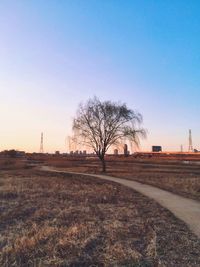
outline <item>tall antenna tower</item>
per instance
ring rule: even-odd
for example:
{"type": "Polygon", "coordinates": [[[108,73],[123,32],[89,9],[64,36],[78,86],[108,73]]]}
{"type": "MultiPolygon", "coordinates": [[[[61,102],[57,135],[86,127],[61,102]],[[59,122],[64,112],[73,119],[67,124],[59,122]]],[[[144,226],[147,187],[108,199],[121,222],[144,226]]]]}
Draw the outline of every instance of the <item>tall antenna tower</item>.
{"type": "Polygon", "coordinates": [[[41,153],[45,152],[43,150],[43,131],[41,134],[40,148],[40,153],[41,153]]]}
{"type": "Polygon", "coordinates": [[[183,152],[183,145],[181,144],[180,148],[180,152],[183,152]]]}
{"type": "Polygon", "coordinates": [[[193,152],[192,138],[192,133],[190,128],[189,133],[189,150],[188,148],[189,152],[193,152]]]}

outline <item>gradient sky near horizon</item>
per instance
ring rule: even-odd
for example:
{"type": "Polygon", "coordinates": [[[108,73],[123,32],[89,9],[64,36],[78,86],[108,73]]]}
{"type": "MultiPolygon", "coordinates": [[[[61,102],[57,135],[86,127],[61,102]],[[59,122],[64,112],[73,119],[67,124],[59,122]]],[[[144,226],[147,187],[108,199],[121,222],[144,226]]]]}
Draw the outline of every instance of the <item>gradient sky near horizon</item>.
{"type": "Polygon", "coordinates": [[[71,132],[72,119],[76,112],[78,104],[95,95],[102,100],[109,100],[125,102],[129,107],[137,110],[143,114],[144,121],[143,126],[148,129],[148,138],[141,143],[141,150],[150,150],[152,145],[162,145],[165,150],[179,151],[181,143],[186,151],[188,147],[188,130],[192,129],[194,147],[200,150],[200,125],[199,121],[200,109],[200,1],[177,0],[173,1],[137,0],[100,0],[96,1],[88,0],[53,0],[44,1],[34,0],[27,1],[1,0],[0,6],[0,150],[15,148],[15,149],[38,152],[40,144],[40,134],[44,131],[44,148],[45,152],[66,151],[65,139],[71,132]]]}

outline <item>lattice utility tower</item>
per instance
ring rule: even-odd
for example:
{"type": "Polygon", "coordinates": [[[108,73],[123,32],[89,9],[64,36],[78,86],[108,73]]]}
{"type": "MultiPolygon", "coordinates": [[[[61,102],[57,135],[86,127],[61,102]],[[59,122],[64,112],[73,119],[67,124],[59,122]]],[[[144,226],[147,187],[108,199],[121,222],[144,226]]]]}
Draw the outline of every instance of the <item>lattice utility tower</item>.
{"type": "Polygon", "coordinates": [[[181,145],[180,148],[180,152],[183,152],[183,145],[181,145]]]}
{"type": "Polygon", "coordinates": [[[189,133],[189,150],[188,148],[189,152],[193,152],[192,138],[192,133],[190,128],[189,133]]]}
{"type": "Polygon", "coordinates": [[[45,152],[43,150],[43,133],[41,133],[41,137],[40,146],[40,153],[41,153],[45,152]]]}

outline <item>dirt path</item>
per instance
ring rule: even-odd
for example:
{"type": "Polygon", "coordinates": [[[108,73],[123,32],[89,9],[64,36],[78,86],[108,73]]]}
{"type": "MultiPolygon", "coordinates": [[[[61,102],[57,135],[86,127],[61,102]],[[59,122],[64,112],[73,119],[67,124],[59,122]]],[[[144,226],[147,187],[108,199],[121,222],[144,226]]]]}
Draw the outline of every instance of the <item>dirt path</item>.
{"type": "MultiPolygon", "coordinates": [[[[85,175],[111,181],[116,182],[129,187],[156,201],[162,206],[166,208],[172,212],[175,216],[185,222],[192,231],[200,238],[200,202],[190,199],[182,197],[164,190],[148,185],[137,182],[109,176],[103,175],[88,174],[82,173],[76,173],[78,174],[85,175]]],[[[70,172],[57,170],[43,165],[42,170],[47,171],[59,172],[66,173],[73,173],[75,172],[70,172]]]]}

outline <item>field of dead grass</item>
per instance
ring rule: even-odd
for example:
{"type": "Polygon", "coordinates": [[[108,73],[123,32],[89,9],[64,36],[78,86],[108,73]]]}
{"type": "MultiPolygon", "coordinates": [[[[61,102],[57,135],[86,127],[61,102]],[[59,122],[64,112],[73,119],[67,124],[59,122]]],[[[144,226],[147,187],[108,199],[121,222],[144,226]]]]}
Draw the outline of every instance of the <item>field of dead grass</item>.
{"type": "Polygon", "coordinates": [[[192,199],[200,200],[200,166],[195,163],[187,163],[187,164],[179,162],[149,162],[142,161],[124,164],[120,163],[111,163],[109,170],[109,174],[113,176],[139,181],[139,182],[149,184],[172,192],[192,199]]]}
{"type": "MultiPolygon", "coordinates": [[[[200,164],[197,163],[197,161],[185,162],[178,160],[154,159],[136,159],[132,157],[124,158],[116,158],[107,158],[107,175],[133,180],[152,185],[175,193],[183,196],[198,200],[200,200],[200,164]]],[[[45,161],[47,165],[56,167],[71,171],[90,173],[101,173],[101,166],[98,159],[68,159],[64,158],[62,159],[52,159],[45,161]]]]}
{"type": "Polygon", "coordinates": [[[27,165],[27,160],[25,159],[13,158],[9,158],[9,157],[7,158],[0,158],[0,171],[3,170],[14,170],[21,169],[25,168],[23,169],[29,168],[28,163],[27,165]]]}
{"type": "Polygon", "coordinates": [[[114,183],[100,180],[90,177],[42,172],[31,169],[23,169],[12,171],[0,171],[0,266],[88,266],[180,266],[200,266],[200,242],[188,229],[183,223],[178,220],[169,212],[153,201],[130,189],[114,183]]]}

